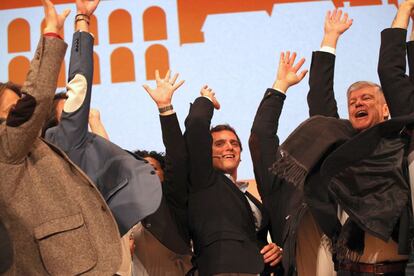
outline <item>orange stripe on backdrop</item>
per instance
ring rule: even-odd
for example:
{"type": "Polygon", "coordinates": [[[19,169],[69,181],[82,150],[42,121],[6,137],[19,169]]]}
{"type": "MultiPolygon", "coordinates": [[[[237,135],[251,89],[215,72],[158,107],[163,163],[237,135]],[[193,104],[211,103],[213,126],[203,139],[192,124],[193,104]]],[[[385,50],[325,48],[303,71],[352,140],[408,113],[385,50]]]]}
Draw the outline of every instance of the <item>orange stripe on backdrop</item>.
{"type": "Polygon", "coordinates": [[[9,24],[8,29],[8,53],[25,52],[30,51],[31,46],[30,45],[30,25],[25,19],[19,18],[14,20],[9,24]]]}
{"type": "MultiPolygon", "coordinates": [[[[201,30],[204,23],[208,15],[217,14],[221,14],[241,12],[264,11],[271,15],[274,5],[286,3],[299,3],[319,1],[320,0],[225,0],[177,0],[177,6],[179,22],[180,36],[180,40],[181,44],[190,43],[197,43],[204,42],[204,34],[201,30]]],[[[336,7],[344,7],[343,2],[349,2],[351,6],[358,6],[381,5],[383,1],[379,0],[332,0],[332,1],[336,7]]],[[[398,0],[388,0],[388,3],[398,6],[398,0]]]]}
{"type": "MultiPolygon", "coordinates": [[[[23,8],[41,6],[41,1],[37,0],[1,0],[0,3],[0,10],[11,9],[23,8]]],[[[54,5],[55,4],[59,4],[74,3],[74,0],[53,0],[54,5]]]]}
{"type": "Polygon", "coordinates": [[[131,50],[125,47],[120,47],[112,52],[111,57],[111,78],[113,83],[126,82],[131,82],[135,81],[135,75],[134,56],[131,50]]]}

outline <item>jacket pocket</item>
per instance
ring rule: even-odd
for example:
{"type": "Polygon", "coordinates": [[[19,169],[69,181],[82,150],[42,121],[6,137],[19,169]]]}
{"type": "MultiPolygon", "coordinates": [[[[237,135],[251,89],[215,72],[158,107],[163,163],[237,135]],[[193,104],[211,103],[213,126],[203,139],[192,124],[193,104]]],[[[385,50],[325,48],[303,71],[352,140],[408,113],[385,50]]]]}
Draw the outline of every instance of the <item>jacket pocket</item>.
{"type": "Polygon", "coordinates": [[[34,235],[37,240],[40,253],[45,268],[50,275],[73,275],[82,273],[90,270],[97,264],[97,256],[96,251],[91,242],[89,233],[81,214],[77,214],[70,216],[59,218],[43,223],[34,229],[34,235]]]}

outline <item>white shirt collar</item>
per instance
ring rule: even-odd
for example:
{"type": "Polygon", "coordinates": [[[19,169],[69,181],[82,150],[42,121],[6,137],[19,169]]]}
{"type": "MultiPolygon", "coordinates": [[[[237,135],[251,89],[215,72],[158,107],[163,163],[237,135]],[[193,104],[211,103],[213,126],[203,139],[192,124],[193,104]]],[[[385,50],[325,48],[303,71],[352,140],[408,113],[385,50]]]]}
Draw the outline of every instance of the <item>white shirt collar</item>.
{"type": "Polygon", "coordinates": [[[249,182],[245,181],[234,181],[234,180],[230,174],[225,174],[225,176],[229,178],[232,182],[236,184],[236,185],[239,189],[241,191],[244,193],[247,192],[249,184],[249,182]]]}

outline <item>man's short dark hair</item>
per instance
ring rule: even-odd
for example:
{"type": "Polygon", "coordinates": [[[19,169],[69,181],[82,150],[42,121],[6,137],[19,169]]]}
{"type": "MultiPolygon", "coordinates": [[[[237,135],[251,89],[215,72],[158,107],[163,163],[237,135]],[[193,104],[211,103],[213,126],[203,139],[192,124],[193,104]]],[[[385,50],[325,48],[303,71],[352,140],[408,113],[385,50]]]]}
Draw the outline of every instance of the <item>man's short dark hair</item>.
{"type": "MultiPolygon", "coordinates": [[[[1,98],[5,90],[8,89],[12,90],[15,93],[21,98],[22,97],[22,93],[21,90],[22,86],[9,81],[10,82],[2,83],[4,82],[0,82],[0,98],[1,98]]],[[[6,120],[6,118],[0,118],[0,124],[4,123],[6,120]]]]}
{"type": "Polygon", "coordinates": [[[5,89],[9,89],[16,93],[20,98],[22,95],[22,91],[21,93],[22,86],[9,81],[9,82],[4,83],[0,82],[0,98],[5,90],[5,89]]]}
{"type": "Polygon", "coordinates": [[[211,134],[215,132],[218,132],[226,130],[231,132],[234,133],[240,146],[240,150],[242,151],[243,150],[241,141],[234,128],[232,127],[228,124],[220,124],[211,128],[210,131],[211,134]]]}
{"type": "Polygon", "coordinates": [[[135,154],[142,158],[151,157],[153,158],[159,162],[162,169],[164,170],[165,168],[165,157],[164,153],[157,152],[155,151],[137,150],[133,152],[135,154]]]}

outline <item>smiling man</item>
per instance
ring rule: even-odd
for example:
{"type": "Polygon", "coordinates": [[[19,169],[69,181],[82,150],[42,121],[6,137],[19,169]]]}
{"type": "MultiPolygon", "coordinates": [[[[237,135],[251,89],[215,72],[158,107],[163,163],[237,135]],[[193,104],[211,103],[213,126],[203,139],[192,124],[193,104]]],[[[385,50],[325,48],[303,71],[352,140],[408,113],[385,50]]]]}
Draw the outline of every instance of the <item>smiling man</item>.
{"type": "Polygon", "coordinates": [[[348,109],[349,119],[352,125],[355,129],[360,131],[366,129],[386,120],[389,116],[389,111],[381,87],[374,83],[366,81],[357,81],[349,87],[347,92],[348,102],[348,109]]]}
{"type": "Polygon", "coordinates": [[[213,140],[212,148],[213,166],[214,167],[227,174],[230,175],[233,180],[237,179],[237,169],[241,160],[240,156],[241,154],[242,148],[240,140],[235,130],[230,126],[226,124],[222,124],[214,127],[210,130],[213,140]]]}
{"type": "MultiPolygon", "coordinates": [[[[385,239],[372,231],[366,231],[362,223],[356,224],[355,212],[349,212],[350,201],[344,202],[342,197],[342,202],[339,202],[338,217],[342,226],[341,234],[344,238],[345,228],[353,232],[346,241],[349,250],[360,251],[356,254],[346,254],[342,256],[337,252],[336,258],[338,275],[365,275],[364,272],[375,271],[385,271],[401,276],[407,257],[399,252],[403,239],[385,239]]],[[[309,80],[308,104],[310,116],[320,115],[338,118],[337,106],[334,95],[334,80],[335,55],[337,43],[341,35],[349,29],[352,23],[347,14],[339,10],[328,11],[325,21],[323,38],[320,50],[313,53],[309,80]]],[[[347,92],[348,118],[353,128],[359,132],[359,137],[364,132],[366,137],[383,122],[388,120],[390,112],[380,85],[367,81],[359,81],[350,85],[347,92]]],[[[369,181],[363,181],[358,174],[362,171],[372,179],[372,183],[380,187],[381,183],[378,179],[374,180],[374,170],[368,173],[366,163],[362,163],[362,158],[354,160],[355,156],[360,156],[364,148],[367,148],[376,141],[372,140],[360,145],[353,144],[353,155],[342,156],[334,160],[338,163],[334,167],[339,167],[339,162],[348,162],[348,166],[355,165],[355,172],[350,169],[342,174],[349,177],[343,182],[349,187],[355,182],[355,186],[362,190],[369,181]]],[[[370,189],[367,195],[379,199],[392,201],[390,195],[383,192],[386,188],[379,193],[380,188],[370,189]]],[[[312,213],[322,229],[331,222],[323,220],[317,218],[321,213],[321,208],[317,209],[311,206],[312,213]]],[[[369,204],[372,210],[376,209],[373,201],[366,200],[364,196],[353,190],[353,195],[360,200],[360,204],[369,204]]],[[[399,180],[387,180],[392,188],[404,186],[404,179],[400,178],[399,180]]],[[[338,198],[342,196],[337,192],[331,192],[324,203],[328,204],[332,197],[338,198]]],[[[325,273],[317,275],[331,275],[330,269],[324,269],[325,273]]],[[[395,166],[400,170],[396,158],[390,165],[395,166]]],[[[385,154],[377,159],[385,164],[385,154]]],[[[368,220],[376,218],[374,214],[364,217],[368,220]]],[[[387,179],[387,174],[383,173],[379,178],[387,179]]],[[[329,267],[326,261],[323,267],[329,267]]],[[[383,149],[390,150],[389,145],[383,149]]],[[[332,187],[333,180],[329,186],[332,187]]]]}
{"type": "Polygon", "coordinates": [[[214,108],[219,109],[220,105],[217,101],[211,88],[204,86],[201,91],[201,97],[197,98],[192,105],[185,123],[186,127],[185,137],[189,155],[190,182],[188,210],[190,231],[192,235],[195,256],[194,263],[200,276],[223,275],[269,275],[269,271],[274,271],[281,258],[281,249],[273,243],[268,244],[266,240],[270,225],[269,215],[260,202],[247,192],[247,183],[237,181],[237,174],[242,148],[240,141],[234,129],[228,125],[219,125],[210,129],[210,125],[214,108]]]}
{"type": "MultiPolygon", "coordinates": [[[[318,115],[339,118],[336,101],[334,95],[334,73],[337,44],[341,35],[351,27],[353,20],[348,18],[348,14],[344,13],[340,10],[328,11],[325,19],[324,32],[320,50],[313,53],[310,71],[309,84],[310,89],[307,97],[310,116],[318,115]]],[[[359,131],[364,130],[386,120],[389,116],[389,112],[381,87],[377,84],[367,81],[357,81],[349,86],[347,93],[348,111],[348,118],[354,128],[359,131]]]]}

